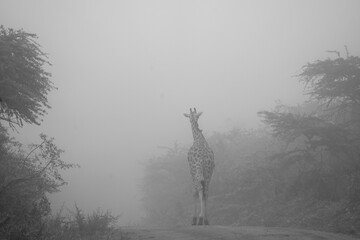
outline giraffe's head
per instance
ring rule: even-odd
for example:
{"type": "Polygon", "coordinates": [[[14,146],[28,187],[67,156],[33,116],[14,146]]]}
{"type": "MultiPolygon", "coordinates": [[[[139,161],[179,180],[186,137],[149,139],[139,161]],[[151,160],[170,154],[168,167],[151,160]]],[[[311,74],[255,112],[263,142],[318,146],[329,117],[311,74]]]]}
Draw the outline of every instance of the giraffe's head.
{"type": "Polygon", "coordinates": [[[190,114],[184,113],[184,116],[190,119],[191,125],[197,129],[197,130],[202,131],[199,128],[198,124],[198,120],[202,113],[202,112],[197,113],[196,108],[194,108],[194,112],[190,107],[190,114]]]}

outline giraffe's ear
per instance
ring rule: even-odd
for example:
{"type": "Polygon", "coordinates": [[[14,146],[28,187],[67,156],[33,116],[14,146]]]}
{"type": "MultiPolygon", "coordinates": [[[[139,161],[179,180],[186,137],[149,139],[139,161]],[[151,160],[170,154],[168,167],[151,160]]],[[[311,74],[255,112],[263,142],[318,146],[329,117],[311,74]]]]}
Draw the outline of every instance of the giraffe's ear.
{"type": "Polygon", "coordinates": [[[190,115],[185,113],[183,115],[188,118],[190,118],[190,115]]]}
{"type": "Polygon", "coordinates": [[[197,117],[200,117],[202,114],[202,112],[198,112],[200,113],[197,113],[197,117]]]}

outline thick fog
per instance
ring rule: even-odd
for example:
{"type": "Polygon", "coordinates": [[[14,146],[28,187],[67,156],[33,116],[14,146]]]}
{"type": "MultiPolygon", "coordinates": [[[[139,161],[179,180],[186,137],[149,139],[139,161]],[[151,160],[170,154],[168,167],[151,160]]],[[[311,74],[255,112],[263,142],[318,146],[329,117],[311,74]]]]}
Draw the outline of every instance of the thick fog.
{"type": "Polygon", "coordinates": [[[123,213],[122,223],[136,223],[143,216],[140,203],[141,195],[139,188],[144,164],[150,157],[163,153],[159,146],[172,146],[175,140],[184,145],[192,143],[190,124],[183,114],[193,106],[204,113],[199,123],[205,134],[226,131],[234,127],[245,128],[257,128],[260,122],[256,112],[271,109],[278,99],[289,105],[304,101],[303,88],[295,76],[307,62],[334,56],[326,50],[338,50],[345,56],[344,44],[352,55],[360,55],[360,1],[287,1],[196,1],[192,0],[172,1],[167,0],[157,1],[91,1],[87,0],[67,1],[24,1],[2,0],[0,4],[0,25],[36,33],[43,50],[49,54],[51,79],[57,88],[49,96],[50,109],[41,126],[25,126],[12,134],[24,143],[39,142],[38,133],[44,133],[54,138],[57,145],[66,151],[63,156],[63,160],[80,164],[81,168],[68,170],[62,174],[69,184],[50,197],[55,210],[64,204],[71,209],[75,202],[87,212],[99,207],[111,210],[117,214],[123,213]]]}

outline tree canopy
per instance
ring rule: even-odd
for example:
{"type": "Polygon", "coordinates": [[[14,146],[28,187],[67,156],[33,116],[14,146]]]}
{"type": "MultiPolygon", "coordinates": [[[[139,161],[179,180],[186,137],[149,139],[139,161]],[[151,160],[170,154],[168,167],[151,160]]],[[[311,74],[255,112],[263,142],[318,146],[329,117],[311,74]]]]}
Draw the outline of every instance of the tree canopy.
{"type": "Polygon", "coordinates": [[[37,34],[28,33],[22,30],[16,30],[0,26],[0,119],[9,122],[11,125],[16,124],[22,126],[24,122],[39,125],[47,109],[49,108],[47,97],[49,91],[55,88],[49,78],[51,74],[45,70],[45,66],[51,65],[47,59],[47,55],[40,49],[40,45],[36,42],[37,34]]]}
{"type": "MultiPolygon", "coordinates": [[[[63,151],[56,146],[53,138],[48,138],[45,134],[40,134],[41,144],[31,144],[27,150],[21,144],[10,137],[6,128],[0,123],[0,239],[45,239],[43,234],[46,218],[50,213],[50,203],[47,195],[57,191],[66,183],[60,172],[78,165],[66,163],[61,158],[63,151]]],[[[38,36],[20,30],[7,29],[0,25],[0,119],[10,124],[11,128],[15,125],[22,126],[23,122],[39,125],[46,111],[49,107],[47,99],[47,95],[54,87],[49,78],[51,74],[45,70],[45,66],[50,64],[47,60],[46,54],[40,50],[40,45],[35,41],[38,36]]]]}
{"type": "Polygon", "coordinates": [[[319,60],[305,65],[298,79],[306,85],[306,92],[309,96],[309,101],[296,109],[282,105],[277,107],[272,111],[263,111],[259,113],[264,123],[270,127],[274,136],[288,143],[288,147],[272,157],[292,168],[296,164],[301,167],[301,173],[292,188],[292,193],[296,195],[305,195],[309,198],[330,201],[345,201],[346,215],[358,215],[360,208],[360,196],[359,192],[360,172],[360,58],[356,56],[348,56],[344,58],[339,56],[334,59],[319,60]]]}
{"type": "MultiPolygon", "coordinates": [[[[338,155],[343,154],[357,162],[357,157],[360,152],[357,150],[360,145],[360,57],[349,56],[345,59],[340,57],[333,59],[319,60],[313,63],[309,63],[303,67],[303,72],[299,75],[300,81],[306,85],[306,92],[310,97],[309,101],[316,104],[316,108],[309,112],[304,107],[301,112],[292,110],[284,106],[278,106],[274,111],[263,111],[259,113],[263,119],[264,123],[271,127],[274,135],[288,141],[293,141],[302,136],[306,137],[306,145],[313,150],[322,148],[331,153],[338,155]]],[[[356,169],[360,169],[359,164],[355,164],[356,169]]]]}
{"type": "Polygon", "coordinates": [[[360,58],[356,56],[349,56],[345,59],[341,57],[334,59],[319,60],[313,63],[309,63],[303,67],[303,71],[299,76],[301,81],[307,86],[307,94],[309,94],[311,98],[327,105],[335,104],[343,106],[355,104],[360,105],[360,58]]]}

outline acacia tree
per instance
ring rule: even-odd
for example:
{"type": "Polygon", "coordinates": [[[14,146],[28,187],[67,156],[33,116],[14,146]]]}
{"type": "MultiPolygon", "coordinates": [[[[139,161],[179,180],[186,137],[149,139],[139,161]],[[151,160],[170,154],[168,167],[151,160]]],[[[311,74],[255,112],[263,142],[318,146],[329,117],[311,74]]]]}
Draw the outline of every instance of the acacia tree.
{"type": "Polygon", "coordinates": [[[8,29],[1,25],[0,28],[0,120],[8,121],[12,127],[14,123],[22,127],[23,121],[32,124],[40,125],[41,117],[46,113],[46,109],[50,107],[47,102],[47,95],[51,90],[55,88],[53,84],[48,78],[52,75],[44,69],[46,65],[51,65],[47,59],[47,55],[40,49],[40,45],[36,41],[37,35],[20,30],[8,29]]]}
{"type": "MultiPolygon", "coordinates": [[[[77,165],[64,162],[61,158],[63,151],[56,146],[53,138],[48,138],[45,134],[40,134],[41,144],[34,144],[27,150],[19,143],[10,137],[0,121],[0,239],[43,239],[44,217],[50,213],[50,204],[46,195],[60,190],[58,188],[66,183],[61,176],[60,171],[68,169],[77,165]]],[[[40,46],[36,41],[37,36],[20,30],[7,29],[0,25],[0,120],[10,124],[13,129],[16,125],[21,127],[24,123],[35,124],[39,125],[46,111],[49,107],[47,99],[48,92],[55,88],[49,78],[51,74],[45,70],[45,66],[50,64],[45,53],[41,51],[40,46]]]]}
{"type": "Polygon", "coordinates": [[[358,203],[360,199],[358,186],[360,181],[360,164],[359,160],[360,150],[360,57],[350,56],[343,58],[339,56],[335,59],[320,60],[305,65],[299,77],[300,82],[304,83],[306,92],[309,96],[309,101],[318,106],[310,111],[296,111],[284,106],[279,106],[272,111],[263,111],[259,113],[266,125],[270,126],[275,136],[289,143],[290,147],[285,151],[273,157],[280,161],[298,163],[302,166],[308,166],[303,169],[295,185],[303,192],[316,193],[320,198],[329,199],[335,199],[349,197],[353,203],[358,203]]]}

